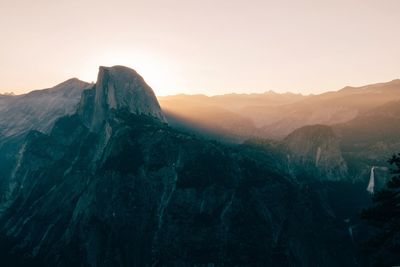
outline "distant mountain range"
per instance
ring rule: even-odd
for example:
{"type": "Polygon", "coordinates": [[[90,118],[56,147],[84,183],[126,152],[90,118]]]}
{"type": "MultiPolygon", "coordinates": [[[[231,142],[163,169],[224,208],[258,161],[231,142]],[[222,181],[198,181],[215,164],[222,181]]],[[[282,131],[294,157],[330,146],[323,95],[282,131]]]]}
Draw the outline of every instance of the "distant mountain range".
{"type": "Polygon", "coordinates": [[[137,72],[124,66],[100,67],[97,82],[93,85],[73,78],[51,89],[39,90],[21,96],[1,95],[0,103],[0,262],[6,266],[332,266],[365,266],[368,262],[359,248],[368,232],[358,217],[359,211],[370,204],[370,194],[365,190],[374,166],[379,166],[373,176],[382,182],[385,178],[385,158],[398,149],[400,84],[399,80],[358,88],[345,88],[339,91],[313,96],[273,93],[208,97],[179,95],[158,98],[137,72]]]}
{"type": "Polygon", "coordinates": [[[346,87],[338,91],[306,96],[291,93],[279,94],[272,92],[267,92],[263,94],[232,94],[209,97],[201,95],[183,95],[159,97],[160,103],[164,111],[172,117],[176,116],[184,119],[189,123],[199,125],[217,133],[223,133],[228,132],[232,135],[247,138],[253,136],[276,139],[282,139],[294,130],[303,126],[317,124],[333,125],[347,122],[373,109],[393,101],[400,100],[400,80],[394,80],[390,82],[374,84],[360,87],[346,87]],[[246,123],[238,123],[239,120],[246,123]]]}

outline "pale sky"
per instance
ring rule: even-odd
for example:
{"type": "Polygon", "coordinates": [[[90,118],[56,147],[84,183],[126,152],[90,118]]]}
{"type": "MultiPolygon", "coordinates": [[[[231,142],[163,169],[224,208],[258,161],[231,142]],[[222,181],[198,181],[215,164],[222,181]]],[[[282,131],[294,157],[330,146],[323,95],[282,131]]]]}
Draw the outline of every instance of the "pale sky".
{"type": "Polygon", "coordinates": [[[210,95],[234,92],[248,93],[265,91],[315,93],[339,89],[347,85],[357,86],[371,83],[389,81],[400,77],[400,0],[394,0],[229,0],[170,0],[0,0],[0,93],[8,92],[23,93],[33,90],[51,87],[71,77],[75,77],[88,81],[95,81],[99,65],[125,65],[137,70],[153,88],[157,95],[184,93],[204,93],[210,95]]]}

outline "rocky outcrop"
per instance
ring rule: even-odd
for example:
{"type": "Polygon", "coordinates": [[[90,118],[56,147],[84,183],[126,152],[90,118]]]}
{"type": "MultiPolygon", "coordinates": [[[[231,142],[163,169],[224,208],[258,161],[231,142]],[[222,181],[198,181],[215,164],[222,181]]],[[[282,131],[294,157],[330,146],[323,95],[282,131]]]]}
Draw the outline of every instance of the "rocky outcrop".
{"type": "Polygon", "coordinates": [[[105,67],[101,66],[99,70],[97,81],[93,92],[88,92],[84,94],[80,105],[79,112],[85,119],[85,123],[92,131],[96,131],[103,126],[107,118],[109,111],[114,110],[125,110],[133,114],[150,116],[159,119],[160,121],[167,122],[162,112],[153,90],[147,85],[142,77],[135,71],[124,66],[105,67]]]}

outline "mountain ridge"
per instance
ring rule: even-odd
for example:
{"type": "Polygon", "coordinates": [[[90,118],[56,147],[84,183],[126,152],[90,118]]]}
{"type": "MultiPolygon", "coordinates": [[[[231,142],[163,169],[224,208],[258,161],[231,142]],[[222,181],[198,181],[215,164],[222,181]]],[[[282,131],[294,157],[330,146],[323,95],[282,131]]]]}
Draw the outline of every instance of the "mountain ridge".
{"type": "Polygon", "coordinates": [[[83,90],[91,87],[91,84],[75,79],[69,79],[53,87],[40,90],[35,90],[22,95],[7,96],[2,102],[0,97],[0,133],[4,136],[10,136],[22,134],[27,131],[33,129],[41,131],[46,131],[50,129],[57,117],[75,112],[77,104],[79,103],[83,90]]]}
{"type": "Polygon", "coordinates": [[[235,134],[246,133],[243,139],[250,137],[259,137],[277,139],[282,139],[295,129],[308,125],[321,124],[332,125],[349,121],[361,114],[393,100],[400,100],[400,80],[396,79],[389,82],[379,83],[356,87],[346,87],[336,91],[332,91],[314,95],[301,95],[268,93],[264,94],[228,94],[209,97],[202,95],[183,95],[158,97],[162,108],[175,115],[180,116],[193,123],[205,125],[210,129],[214,128],[216,132],[221,131],[217,125],[219,121],[213,118],[217,116],[207,115],[203,117],[199,116],[204,109],[214,109],[217,115],[217,109],[234,114],[238,117],[251,120],[255,127],[251,126],[245,130],[235,128],[233,120],[227,116],[226,121],[232,125],[231,129],[235,134]]]}

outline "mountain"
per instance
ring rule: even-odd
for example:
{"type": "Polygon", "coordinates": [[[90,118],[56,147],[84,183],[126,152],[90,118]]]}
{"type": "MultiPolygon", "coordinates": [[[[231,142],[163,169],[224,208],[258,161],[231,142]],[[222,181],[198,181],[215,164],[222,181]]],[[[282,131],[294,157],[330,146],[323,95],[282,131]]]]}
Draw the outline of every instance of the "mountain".
{"type": "MultiPolygon", "coordinates": [[[[308,97],[308,98],[293,104],[279,107],[278,110],[281,115],[276,121],[263,127],[266,136],[275,137],[281,137],[286,135],[297,128],[307,125],[321,124],[330,125],[347,122],[366,112],[392,101],[396,100],[400,100],[400,80],[394,80],[390,82],[374,84],[360,87],[346,87],[336,92],[330,92],[318,95],[308,97]]],[[[260,110],[258,114],[263,114],[260,110]]]]}
{"type": "MultiPolygon", "coordinates": [[[[392,145],[398,143],[398,137],[400,133],[400,101],[392,101],[383,105],[368,111],[348,122],[334,126],[341,136],[345,136],[346,146],[352,146],[352,149],[364,147],[370,144],[380,143],[384,146],[384,143],[392,145]]],[[[380,154],[375,154],[375,158],[379,158],[380,154]]]]}
{"type": "Polygon", "coordinates": [[[222,109],[238,113],[245,108],[250,106],[252,107],[275,106],[293,103],[308,97],[299,94],[287,93],[280,94],[272,91],[269,91],[264,93],[240,94],[236,94],[234,93],[230,94],[210,96],[200,95],[188,95],[184,94],[159,97],[160,104],[167,110],[172,111],[179,106],[183,105],[187,107],[189,102],[193,106],[199,107],[204,106],[210,106],[219,107],[222,109]]]}
{"type": "Polygon", "coordinates": [[[0,95],[0,199],[5,201],[8,197],[10,186],[13,187],[9,179],[13,175],[13,171],[18,163],[24,148],[22,145],[26,136],[31,130],[35,130],[47,133],[51,130],[55,122],[59,117],[75,113],[81,98],[82,93],[85,89],[93,87],[93,85],[74,78],[66,81],[52,88],[40,90],[36,90],[26,94],[20,95],[0,95]]]}
{"type": "Polygon", "coordinates": [[[83,90],[93,86],[90,84],[74,78],[62,83],[52,88],[40,90],[36,90],[26,94],[20,95],[0,95],[0,138],[20,135],[30,130],[47,131],[51,128],[57,118],[65,115],[74,113],[81,97],[83,90]]]}
{"type": "Polygon", "coordinates": [[[102,126],[107,119],[108,113],[112,110],[125,110],[133,114],[141,114],[151,116],[159,119],[165,122],[165,118],[156,99],[155,95],[151,88],[145,83],[143,78],[135,71],[126,67],[120,66],[112,67],[100,67],[99,70],[97,82],[95,86],[94,92],[86,93],[94,97],[94,103],[92,98],[87,99],[86,95],[80,105],[80,110],[81,116],[85,118],[85,123],[91,130],[95,130],[102,126]],[[89,103],[86,101],[92,101],[89,103]],[[89,105],[90,109],[87,108],[89,105]]]}
{"type": "Polygon", "coordinates": [[[400,100],[400,80],[394,80],[386,83],[381,83],[358,87],[346,87],[340,90],[321,94],[304,96],[290,93],[280,94],[269,92],[262,94],[232,94],[209,97],[198,95],[191,96],[187,95],[179,95],[159,98],[163,109],[183,119],[183,123],[199,125],[216,132],[233,133],[238,136],[242,136],[242,141],[249,138],[256,137],[266,138],[279,140],[284,138],[293,131],[304,126],[317,124],[332,125],[348,122],[365,113],[393,101],[400,100]],[[234,119],[243,121],[242,127],[237,126],[234,119]]]}
{"type": "Polygon", "coordinates": [[[313,126],[307,126],[297,129],[286,137],[283,141],[283,150],[287,157],[289,168],[306,174],[310,177],[310,173],[314,172],[317,179],[334,180],[343,180],[348,179],[347,165],[341,153],[340,144],[340,140],[335,134],[331,127],[323,125],[315,125],[313,126]]]}
{"type": "Polygon", "coordinates": [[[249,138],[257,134],[258,130],[250,119],[244,118],[233,112],[217,107],[200,107],[192,106],[190,102],[182,103],[174,107],[173,111],[164,108],[165,115],[170,125],[175,128],[178,128],[187,132],[198,134],[206,138],[218,140],[226,142],[240,143],[245,139],[249,138]],[[189,117],[183,114],[191,114],[189,117]]]}
{"type": "Polygon", "coordinates": [[[133,70],[118,66],[109,68],[100,68],[98,81],[93,87],[84,91],[76,112],[58,119],[49,132],[30,131],[20,145],[20,149],[11,175],[3,183],[7,189],[1,202],[0,225],[0,253],[3,264],[10,266],[339,266],[357,266],[356,254],[346,223],[332,212],[327,201],[313,188],[294,181],[284,169],[279,156],[274,151],[246,145],[225,145],[174,129],[167,124],[152,91],[133,70]]]}
{"type": "Polygon", "coordinates": [[[263,136],[263,132],[259,130],[259,122],[252,117],[249,112],[244,111],[250,107],[264,107],[273,108],[280,105],[292,103],[307,97],[297,94],[288,93],[284,94],[279,94],[271,91],[260,94],[235,94],[219,95],[210,97],[203,95],[180,95],[161,97],[158,98],[163,110],[171,120],[173,126],[177,126],[187,130],[193,129],[197,132],[222,139],[230,138],[238,142],[256,136],[263,136]]]}
{"type": "Polygon", "coordinates": [[[399,110],[400,101],[392,101],[362,114],[348,122],[332,126],[341,139],[341,149],[343,156],[352,168],[350,169],[352,177],[370,177],[372,172],[372,168],[375,168],[377,183],[383,185],[389,176],[388,173],[388,164],[387,160],[395,153],[400,150],[400,142],[398,137],[400,134],[400,108],[399,110]]]}

